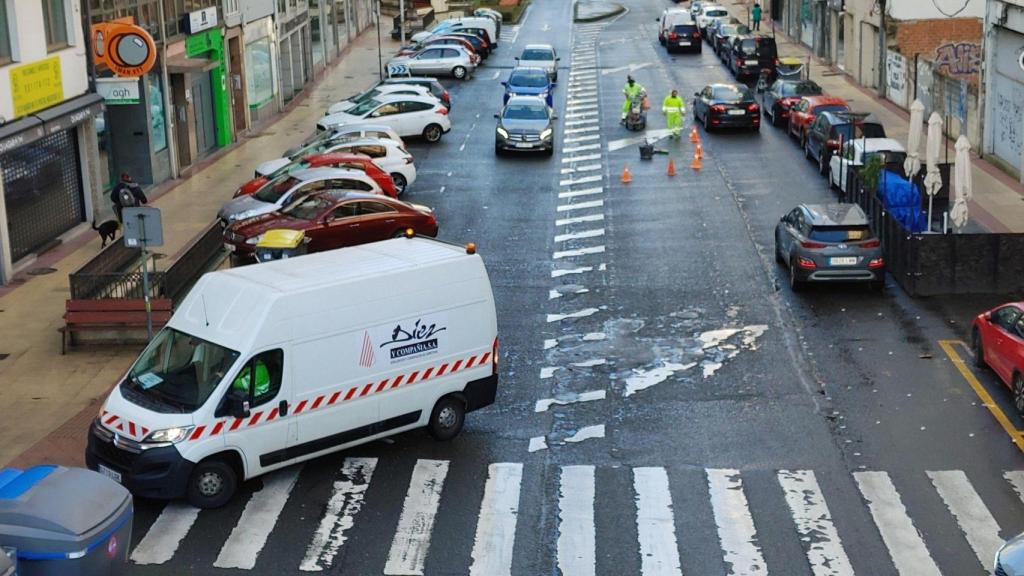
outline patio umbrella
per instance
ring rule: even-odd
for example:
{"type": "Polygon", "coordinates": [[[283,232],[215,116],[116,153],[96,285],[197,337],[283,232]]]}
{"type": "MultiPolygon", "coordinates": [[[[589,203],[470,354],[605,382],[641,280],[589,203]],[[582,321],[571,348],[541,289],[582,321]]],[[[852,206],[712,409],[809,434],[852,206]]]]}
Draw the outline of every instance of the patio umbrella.
{"type": "Polygon", "coordinates": [[[955,145],[954,183],[953,181],[954,202],[950,214],[954,227],[963,228],[968,220],[968,210],[967,203],[972,197],[972,184],[970,152],[971,145],[966,136],[961,135],[955,145]]]}
{"type": "Polygon", "coordinates": [[[923,130],[924,110],[924,106],[919,100],[915,100],[910,107],[910,128],[908,137],[907,156],[904,165],[904,170],[908,179],[912,179],[919,172],[921,165],[919,154],[920,142],[923,130]]]}
{"type": "Polygon", "coordinates": [[[928,231],[931,231],[933,198],[942,187],[942,180],[938,165],[939,160],[940,148],[943,144],[943,120],[937,112],[933,112],[928,121],[928,127],[926,147],[926,174],[924,180],[925,189],[929,197],[928,222],[928,231]]]}

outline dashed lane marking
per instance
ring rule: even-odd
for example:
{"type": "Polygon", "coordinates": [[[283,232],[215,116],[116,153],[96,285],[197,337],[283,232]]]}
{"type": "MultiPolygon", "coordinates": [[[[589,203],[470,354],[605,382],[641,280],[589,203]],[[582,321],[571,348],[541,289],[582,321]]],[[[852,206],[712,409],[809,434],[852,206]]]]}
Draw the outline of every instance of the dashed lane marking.
{"type": "Polygon", "coordinates": [[[592,150],[599,150],[601,146],[598,144],[588,144],[584,145],[574,147],[563,148],[562,153],[572,153],[585,151],[592,150]]]}
{"type": "MultiPolygon", "coordinates": [[[[571,186],[581,184],[596,182],[600,182],[604,177],[600,175],[595,175],[591,176],[586,176],[579,178],[562,180],[559,182],[559,186],[571,186]]],[[[562,207],[559,207],[559,211],[562,211],[562,207]]],[[[574,208],[566,208],[566,210],[570,210],[574,208]]]]}
{"type": "Polygon", "coordinates": [[[602,155],[598,154],[590,154],[586,155],[576,156],[562,158],[561,163],[568,163],[586,161],[600,159],[602,155]]]}
{"type": "Polygon", "coordinates": [[[566,258],[590,255],[597,254],[605,252],[605,246],[601,245],[602,246],[588,247],[562,251],[558,251],[553,254],[552,258],[556,260],[566,258]]]}
{"type": "Polygon", "coordinates": [[[580,136],[570,137],[563,138],[563,144],[573,144],[583,142],[588,142],[598,140],[601,138],[597,133],[592,135],[584,135],[580,136]]]}
{"type": "Polygon", "coordinates": [[[561,226],[589,222],[604,221],[604,214],[592,214],[588,215],[567,218],[563,219],[557,219],[555,222],[556,226],[561,226]]]}
{"type": "Polygon", "coordinates": [[[599,187],[591,188],[580,190],[559,192],[558,197],[560,199],[577,197],[590,195],[594,195],[603,193],[603,188],[599,187]]]}
{"type": "MultiPolygon", "coordinates": [[[[557,212],[564,212],[585,209],[603,207],[603,200],[592,200],[594,201],[589,201],[570,204],[560,205],[556,208],[557,212]]],[[[595,180],[587,180],[591,182],[595,180]]]]}
{"type": "Polygon", "coordinates": [[[585,273],[593,271],[595,269],[591,266],[584,266],[580,267],[566,269],[556,269],[551,272],[551,276],[553,279],[568,275],[576,275],[585,273]]]}

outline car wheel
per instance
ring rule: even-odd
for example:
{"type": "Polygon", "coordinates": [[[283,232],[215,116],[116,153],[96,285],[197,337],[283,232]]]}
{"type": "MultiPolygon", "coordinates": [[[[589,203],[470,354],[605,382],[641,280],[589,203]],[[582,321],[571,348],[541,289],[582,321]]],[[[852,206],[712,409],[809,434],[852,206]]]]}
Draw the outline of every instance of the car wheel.
{"type": "Polygon", "coordinates": [[[436,124],[430,124],[424,128],[422,135],[425,140],[430,143],[434,143],[439,142],[443,134],[443,131],[440,125],[436,124]]]}
{"type": "Polygon", "coordinates": [[[780,264],[785,264],[785,262],[781,250],[778,236],[778,232],[776,232],[775,243],[775,247],[774,249],[776,262],[780,264]]]}
{"type": "Polygon", "coordinates": [[[407,180],[402,174],[398,173],[392,173],[391,176],[397,193],[400,197],[404,193],[406,188],[408,184],[407,180]]]}
{"type": "Polygon", "coordinates": [[[812,156],[808,145],[806,136],[805,138],[804,136],[802,146],[805,158],[808,160],[812,160],[812,156]]]}
{"type": "Polygon", "coordinates": [[[804,281],[800,280],[798,277],[796,269],[796,259],[791,257],[790,260],[790,268],[789,272],[790,280],[790,286],[793,291],[797,292],[803,289],[804,285],[804,281]]]}
{"type": "Polygon", "coordinates": [[[549,157],[553,156],[554,150],[553,146],[550,148],[545,150],[545,155],[549,157]]]}
{"type": "Polygon", "coordinates": [[[503,154],[503,150],[500,145],[496,143],[494,149],[495,155],[498,156],[502,156],[503,154]]]}
{"type": "Polygon", "coordinates": [[[200,462],[193,468],[187,487],[187,498],[190,504],[197,508],[210,509],[222,507],[232,498],[237,488],[238,479],[234,468],[224,460],[213,459],[200,462]]]}
{"type": "Polygon", "coordinates": [[[823,175],[827,173],[828,169],[828,165],[825,161],[824,151],[818,154],[818,165],[819,173],[823,175]]]}
{"type": "Polygon", "coordinates": [[[462,402],[452,396],[448,396],[440,399],[434,407],[428,423],[428,433],[437,440],[448,441],[457,436],[463,427],[465,415],[465,408],[462,402]]]}
{"type": "Polygon", "coordinates": [[[452,69],[452,74],[455,79],[461,80],[465,79],[467,75],[467,71],[465,67],[461,66],[457,66],[452,69]]]}
{"type": "Polygon", "coordinates": [[[1014,374],[1012,382],[1013,384],[1013,397],[1014,405],[1019,414],[1024,415],[1024,376],[1019,372],[1014,374]]]}
{"type": "Polygon", "coordinates": [[[974,363],[976,367],[983,368],[987,366],[984,356],[984,349],[981,335],[976,327],[972,332],[972,346],[974,354],[974,363]]]}
{"type": "Polygon", "coordinates": [[[711,132],[709,116],[709,113],[705,113],[703,120],[703,125],[705,132],[710,134],[711,132]]]}

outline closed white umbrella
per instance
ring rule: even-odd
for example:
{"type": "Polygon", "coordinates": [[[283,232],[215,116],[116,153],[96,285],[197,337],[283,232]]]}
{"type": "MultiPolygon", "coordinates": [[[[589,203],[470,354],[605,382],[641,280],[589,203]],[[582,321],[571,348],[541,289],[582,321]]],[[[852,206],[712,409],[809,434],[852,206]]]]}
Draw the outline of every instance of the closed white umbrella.
{"type": "Polygon", "coordinates": [[[968,220],[968,208],[967,203],[972,197],[972,183],[970,154],[971,145],[966,136],[961,135],[955,145],[954,182],[953,181],[954,201],[953,206],[950,212],[950,216],[956,228],[963,228],[968,220]]]}
{"type": "Polygon", "coordinates": [[[929,198],[928,221],[928,231],[931,231],[932,213],[932,205],[934,197],[942,187],[942,180],[938,165],[940,152],[940,148],[943,144],[943,120],[937,112],[933,112],[928,121],[928,127],[926,147],[926,173],[924,181],[925,188],[929,198]]]}
{"type": "Polygon", "coordinates": [[[904,170],[908,179],[912,179],[919,171],[921,167],[919,152],[920,142],[923,130],[924,110],[924,106],[919,100],[915,100],[910,107],[910,128],[908,137],[907,156],[904,165],[904,170]]]}

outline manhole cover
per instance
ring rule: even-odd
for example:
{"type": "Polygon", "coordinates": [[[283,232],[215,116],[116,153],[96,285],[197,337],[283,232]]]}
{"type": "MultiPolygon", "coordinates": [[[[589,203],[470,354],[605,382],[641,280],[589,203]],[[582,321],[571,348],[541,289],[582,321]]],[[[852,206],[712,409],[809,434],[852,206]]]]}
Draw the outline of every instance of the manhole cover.
{"type": "Polygon", "coordinates": [[[51,274],[57,271],[57,269],[49,267],[42,267],[29,270],[27,273],[34,276],[51,274]]]}

